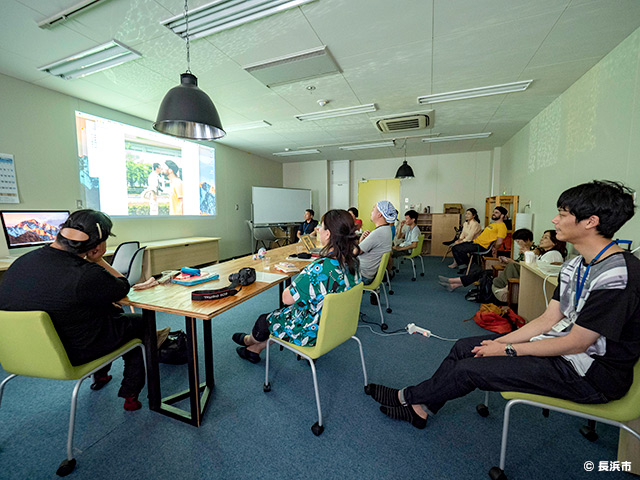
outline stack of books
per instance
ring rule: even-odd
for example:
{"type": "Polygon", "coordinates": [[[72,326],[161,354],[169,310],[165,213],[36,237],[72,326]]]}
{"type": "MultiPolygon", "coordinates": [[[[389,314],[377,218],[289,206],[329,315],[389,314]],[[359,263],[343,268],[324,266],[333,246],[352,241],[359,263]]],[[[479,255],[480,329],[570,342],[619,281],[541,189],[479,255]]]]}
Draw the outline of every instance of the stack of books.
{"type": "Polygon", "coordinates": [[[172,283],[189,286],[211,281],[219,279],[219,275],[215,273],[206,272],[202,271],[199,275],[195,275],[182,272],[171,279],[172,283]]]}
{"type": "Polygon", "coordinates": [[[297,272],[301,269],[292,263],[288,262],[281,262],[276,265],[273,266],[274,269],[285,273],[297,272]]]}

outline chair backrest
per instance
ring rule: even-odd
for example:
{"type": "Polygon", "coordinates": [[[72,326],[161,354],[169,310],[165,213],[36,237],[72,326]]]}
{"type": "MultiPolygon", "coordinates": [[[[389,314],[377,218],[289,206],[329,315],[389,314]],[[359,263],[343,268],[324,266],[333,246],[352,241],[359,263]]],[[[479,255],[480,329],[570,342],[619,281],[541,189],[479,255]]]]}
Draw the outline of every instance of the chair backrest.
{"type": "Polygon", "coordinates": [[[633,377],[633,382],[628,392],[620,399],[609,403],[613,408],[615,404],[615,414],[611,418],[624,422],[636,419],[640,417],[640,358],[634,366],[633,377]]]}
{"type": "Polygon", "coordinates": [[[383,281],[388,262],[392,252],[387,252],[382,255],[380,263],[375,277],[371,283],[365,287],[370,290],[373,289],[377,289],[382,281],[383,281]]]}
{"type": "Polygon", "coordinates": [[[132,259],[137,250],[141,247],[139,241],[123,242],[119,245],[114,253],[111,264],[114,269],[126,276],[127,276],[129,267],[132,259]]]}
{"type": "Polygon", "coordinates": [[[347,291],[329,294],[324,298],[316,343],[317,353],[318,356],[322,355],[343,343],[356,333],[359,316],[363,290],[363,283],[359,283],[347,291]]]}
{"type": "Polygon", "coordinates": [[[254,227],[254,239],[261,241],[273,241],[277,239],[277,238],[270,227],[254,227]]]}
{"type": "Polygon", "coordinates": [[[478,251],[479,252],[472,252],[473,255],[486,255],[486,254],[491,252],[496,242],[497,241],[493,241],[486,249],[478,251]]]}
{"type": "Polygon", "coordinates": [[[137,250],[131,259],[126,276],[131,286],[132,285],[136,284],[140,279],[142,275],[142,271],[144,252],[146,247],[143,246],[137,250]]]}
{"type": "Polygon", "coordinates": [[[409,258],[413,258],[421,255],[423,247],[424,239],[425,238],[424,234],[420,234],[418,238],[418,242],[416,247],[414,248],[409,256],[409,258]]]}
{"type": "Polygon", "coordinates": [[[24,311],[20,312],[0,311],[0,363],[5,371],[18,375],[65,380],[73,378],[71,372],[73,368],[58,335],[48,314],[42,311],[24,311]]]}

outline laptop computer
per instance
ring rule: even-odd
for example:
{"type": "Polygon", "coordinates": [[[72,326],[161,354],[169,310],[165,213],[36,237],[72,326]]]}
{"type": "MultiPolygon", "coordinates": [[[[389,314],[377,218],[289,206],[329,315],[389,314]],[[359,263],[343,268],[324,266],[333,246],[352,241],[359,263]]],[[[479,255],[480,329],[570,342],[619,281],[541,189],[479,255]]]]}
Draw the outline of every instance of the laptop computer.
{"type": "Polygon", "coordinates": [[[314,254],[318,254],[322,251],[322,247],[316,247],[315,243],[311,236],[309,235],[301,235],[301,240],[303,244],[309,253],[314,254]]]}

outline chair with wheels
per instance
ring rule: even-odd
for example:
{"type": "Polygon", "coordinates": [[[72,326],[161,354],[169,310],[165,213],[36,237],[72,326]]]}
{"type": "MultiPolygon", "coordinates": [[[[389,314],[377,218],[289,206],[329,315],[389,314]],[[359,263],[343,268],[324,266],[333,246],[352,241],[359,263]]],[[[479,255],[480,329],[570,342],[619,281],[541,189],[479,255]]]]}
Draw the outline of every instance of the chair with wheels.
{"type": "MultiPolygon", "coordinates": [[[[418,238],[417,246],[411,251],[411,254],[401,259],[403,262],[405,258],[406,259],[410,260],[412,264],[413,274],[412,281],[416,281],[416,271],[414,258],[419,257],[422,265],[422,271],[421,276],[424,276],[424,266],[422,254],[422,250],[425,236],[422,233],[418,238]]],[[[399,272],[399,269],[396,270],[399,272]]]]}
{"type": "Polygon", "coordinates": [[[492,252],[492,250],[495,244],[495,240],[485,249],[480,250],[482,247],[478,244],[479,249],[477,252],[473,252],[468,255],[470,255],[470,259],[467,266],[466,275],[468,275],[470,270],[471,264],[473,263],[474,259],[482,269],[482,258],[486,255],[492,252]]]}
{"type": "Polygon", "coordinates": [[[130,242],[125,242],[118,245],[113,255],[111,264],[113,268],[125,276],[128,276],[129,268],[132,258],[140,247],[140,243],[137,241],[132,241],[130,242]]]}
{"type": "Polygon", "coordinates": [[[79,388],[84,380],[98,370],[135,348],[141,348],[144,356],[144,349],[141,340],[133,339],[111,353],[86,364],[75,366],[71,365],[67,354],[48,314],[41,311],[24,311],[20,312],[0,311],[0,365],[9,374],[0,384],[0,403],[4,388],[9,381],[18,376],[25,376],[59,380],[76,380],[72,395],[67,444],[67,457],[60,465],[56,473],[60,476],[66,476],[74,470],[76,463],[73,453],[73,442],[76,407],[79,388]]]}
{"type": "Polygon", "coordinates": [[[374,294],[376,297],[381,319],[381,329],[386,331],[389,326],[385,323],[381,305],[381,299],[379,293],[380,287],[384,293],[386,304],[386,312],[391,314],[392,310],[389,306],[389,303],[384,283],[384,277],[387,270],[387,265],[392,252],[386,252],[381,258],[380,264],[375,278],[370,285],[364,285],[364,291],[368,291],[374,294]]]}
{"type": "Polygon", "coordinates": [[[364,377],[364,390],[368,392],[368,382],[365,362],[361,341],[355,336],[359,318],[360,306],[363,290],[363,284],[361,283],[344,292],[329,294],[324,298],[317,336],[316,344],[312,347],[306,347],[298,346],[271,336],[267,342],[266,353],[266,359],[265,382],[263,388],[264,392],[268,392],[272,389],[269,380],[269,360],[270,344],[275,343],[306,359],[311,367],[318,415],[318,420],[311,428],[314,435],[319,436],[324,430],[316,370],[314,360],[325,354],[345,342],[350,338],[354,339],[358,344],[364,377]]]}
{"type": "MultiPolygon", "coordinates": [[[[584,418],[590,421],[590,426],[593,427],[595,421],[619,427],[627,431],[640,441],[640,434],[623,423],[640,417],[640,360],[634,367],[633,384],[625,396],[620,399],[603,404],[581,404],[574,402],[546,396],[513,392],[501,392],[502,396],[509,401],[505,407],[499,467],[492,467],[488,475],[495,480],[506,480],[505,469],[507,440],[511,407],[520,404],[525,404],[584,418]]],[[[590,437],[581,431],[592,442],[596,437],[590,437]]]]}

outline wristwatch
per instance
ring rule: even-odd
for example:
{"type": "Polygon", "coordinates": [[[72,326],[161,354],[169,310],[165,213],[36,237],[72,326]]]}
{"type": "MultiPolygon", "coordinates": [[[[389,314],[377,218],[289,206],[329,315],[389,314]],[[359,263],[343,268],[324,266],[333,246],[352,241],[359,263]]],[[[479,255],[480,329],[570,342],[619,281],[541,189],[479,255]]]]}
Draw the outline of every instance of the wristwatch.
{"type": "Polygon", "coordinates": [[[507,356],[512,357],[516,357],[517,355],[517,353],[515,349],[512,344],[509,343],[505,345],[505,352],[507,356]]]}

